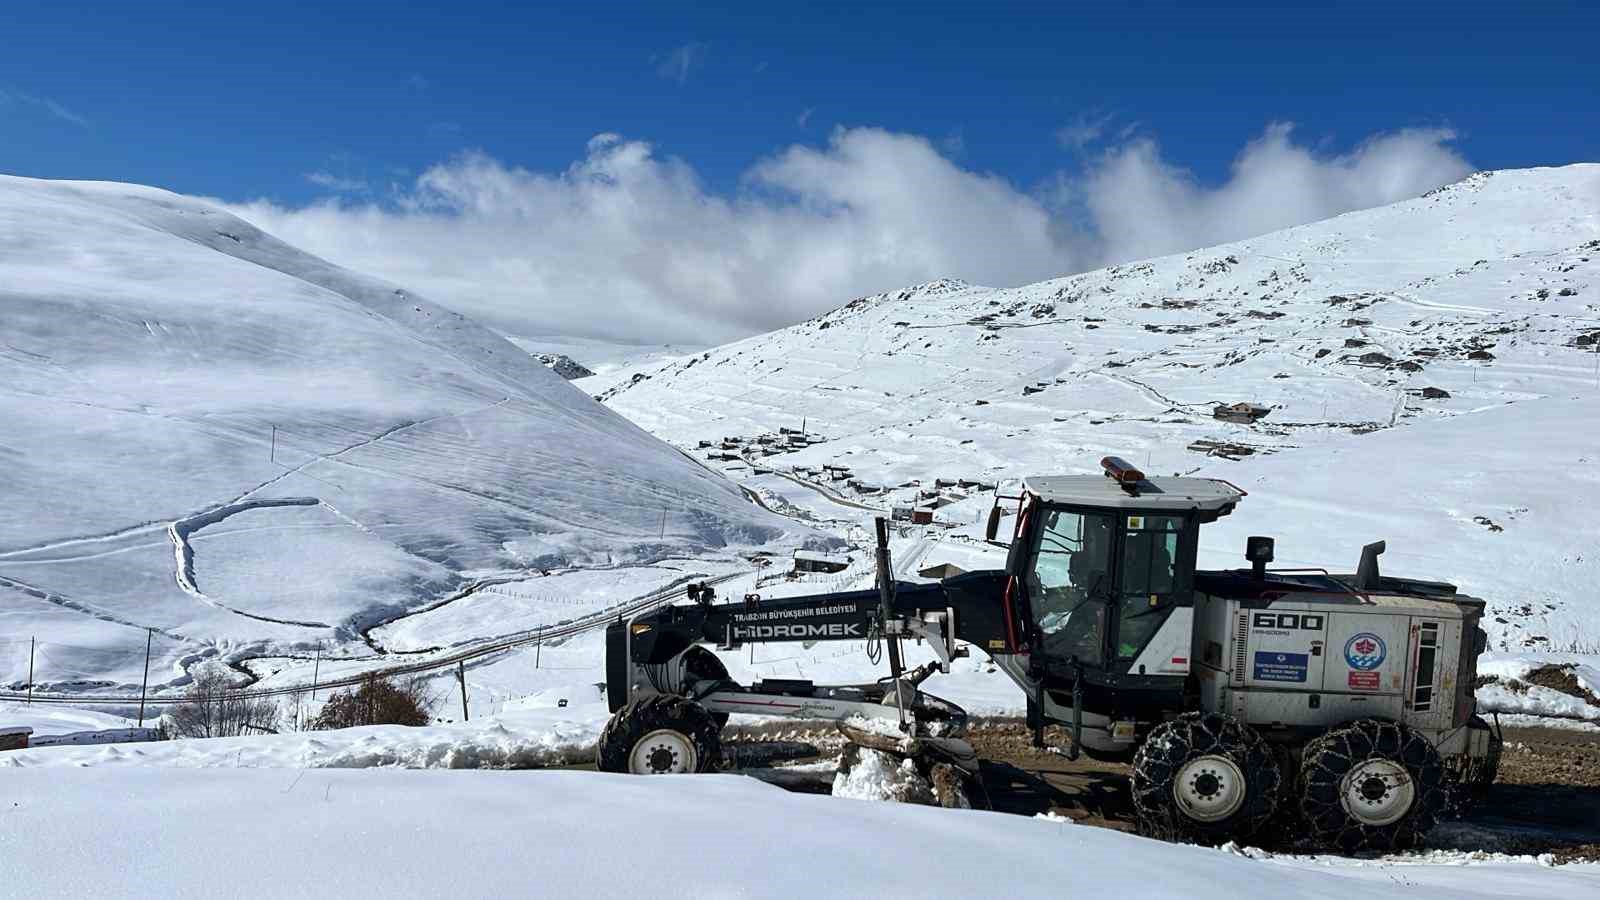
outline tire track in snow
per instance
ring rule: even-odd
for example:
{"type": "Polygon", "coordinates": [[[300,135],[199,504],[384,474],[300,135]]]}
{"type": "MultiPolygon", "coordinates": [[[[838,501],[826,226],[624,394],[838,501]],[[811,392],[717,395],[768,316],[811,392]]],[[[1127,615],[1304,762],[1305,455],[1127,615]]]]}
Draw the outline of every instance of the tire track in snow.
{"type": "Polygon", "coordinates": [[[331,628],[327,623],[280,619],[252,613],[232,607],[206,595],[197,585],[194,574],[194,550],[188,538],[195,532],[209,525],[215,524],[239,513],[254,509],[320,505],[320,499],[313,497],[262,499],[230,503],[171,523],[167,526],[167,534],[174,548],[176,583],[185,593],[213,607],[248,618],[274,624],[319,628],[331,628]]]}

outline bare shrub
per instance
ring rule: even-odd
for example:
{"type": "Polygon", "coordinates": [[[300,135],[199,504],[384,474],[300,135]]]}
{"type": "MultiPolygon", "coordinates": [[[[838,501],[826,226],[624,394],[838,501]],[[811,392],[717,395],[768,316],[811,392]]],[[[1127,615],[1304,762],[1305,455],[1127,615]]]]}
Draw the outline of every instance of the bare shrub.
{"type": "Polygon", "coordinates": [[[277,705],[270,700],[252,697],[233,688],[224,674],[214,670],[208,670],[196,676],[187,693],[185,701],[174,707],[170,714],[171,730],[177,737],[196,738],[227,737],[275,731],[279,711],[277,705]]]}
{"type": "Polygon", "coordinates": [[[335,692],[324,704],[311,726],[315,730],[320,730],[382,724],[420,726],[430,723],[430,711],[434,698],[427,689],[425,681],[419,677],[397,680],[375,676],[369,677],[355,689],[335,692]]]}

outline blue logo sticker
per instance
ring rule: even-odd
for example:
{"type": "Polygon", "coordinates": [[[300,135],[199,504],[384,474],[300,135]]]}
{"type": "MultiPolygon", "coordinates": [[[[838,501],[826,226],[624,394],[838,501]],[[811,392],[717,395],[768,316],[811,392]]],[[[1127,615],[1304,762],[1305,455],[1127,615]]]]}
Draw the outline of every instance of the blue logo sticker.
{"type": "Polygon", "coordinates": [[[1301,653],[1288,653],[1272,651],[1255,651],[1253,678],[1258,681],[1297,682],[1302,683],[1307,681],[1308,673],[1308,655],[1301,653]]]}
{"type": "Polygon", "coordinates": [[[1352,636],[1345,645],[1344,650],[1345,659],[1351,668],[1360,671],[1368,671],[1376,669],[1383,663],[1386,657],[1386,644],[1380,636],[1369,632],[1363,632],[1352,636]]]}

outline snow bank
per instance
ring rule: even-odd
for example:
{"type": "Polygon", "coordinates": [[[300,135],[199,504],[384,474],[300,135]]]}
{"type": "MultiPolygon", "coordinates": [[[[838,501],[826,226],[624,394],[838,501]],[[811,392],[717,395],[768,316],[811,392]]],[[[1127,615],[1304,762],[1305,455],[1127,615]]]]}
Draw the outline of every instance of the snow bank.
{"type": "Polygon", "coordinates": [[[70,773],[21,770],[6,773],[8,808],[0,840],[7,889],[34,898],[157,895],[177,898],[218,896],[461,897],[595,897],[599,898],[812,897],[928,898],[1078,893],[1190,900],[1283,897],[1335,900],[1398,893],[1420,899],[1589,897],[1600,891],[1600,867],[1544,867],[1531,860],[1407,862],[1280,858],[1258,859],[1023,817],[886,804],[864,804],[790,793],[738,776],[633,777],[571,772],[253,771],[88,770],[70,773]]]}
{"type": "Polygon", "coordinates": [[[34,740],[48,736],[66,735],[72,733],[127,729],[135,727],[137,721],[110,714],[57,705],[0,702],[0,727],[26,726],[32,728],[34,740]]]}
{"type": "Polygon", "coordinates": [[[1591,697],[1600,695],[1600,657],[1591,655],[1543,654],[1490,654],[1479,658],[1479,675],[1492,676],[1495,680],[1477,688],[1479,712],[1519,714],[1570,719],[1600,723],[1600,705],[1574,692],[1587,691],[1591,697]],[[1562,690],[1528,681],[1534,670],[1559,667],[1571,675],[1575,683],[1562,690]]]}
{"type": "Polygon", "coordinates": [[[519,710],[464,724],[417,727],[377,726],[317,732],[210,739],[195,739],[97,747],[46,747],[0,754],[0,768],[18,769],[75,767],[230,768],[367,768],[386,767],[424,769],[530,768],[589,763],[594,759],[594,748],[608,715],[602,703],[558,709],[519,710]]]}
{"type": "Polygon", "coordinates": [[[847,770],[836,773],[832,788],[832,796],[847,799],[900,802],[924,801],[933,796],[932,784],[918,772],[915,762],[908,758],[899,758],[877,750],[862,748],[856,751],[856,760],[847,770]]]}

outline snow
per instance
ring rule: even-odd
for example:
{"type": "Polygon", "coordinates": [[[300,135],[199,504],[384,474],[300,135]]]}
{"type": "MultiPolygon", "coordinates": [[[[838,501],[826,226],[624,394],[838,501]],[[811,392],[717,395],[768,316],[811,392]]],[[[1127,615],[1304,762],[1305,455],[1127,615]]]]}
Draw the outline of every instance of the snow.
{"type": "Polygon", "coordinates": [[[32,729],[32,743],[36,745],[53,738],[63,738],[86,733],[101,733],[122,734],[136,727],[137,721],[101,712],[55,705],[0,702],[0,728],[24,727],[32,729]]]}
{"type": "Polygon", "coordinates": [[[1585,698],[1525,681],[1533,670],[1551,665],[1568,666],[1579,687],[1596,696],[1600,696],[1600,655],[1544,654],[1514,654],[1490,653],[1479,659],[1479,674],[1495,677],[1498,681],[1479,687],[1477,694],[1481,711],[1568,719],[1600,725],[1600,707],[1585,698]]]}
{"type": "Polygon", "coordinates": [[[463,598],[372,630],[369,636],[390,651],[404,652],[463,643],[488,635],[513,633],[586,617],[650,593],[708,577],[748,569],[745,564],[711,560],[663,560],[655,564],[617,569],[589,569],[554,573],[543,577],[513,578],[487,585],[463,598]]]}
{"type": "Polygon", "coordinates": [[[173,769],[212,768],[365,768],[386,767],[424,769],[534,768],[592,763],[595,745],[609,713],[603,703],[592,702],[560,708],[522,708],[461,724],[425,726],[372,726],[337,730],[228,738],[192,739],[104,746],[43,747],[0,754],[0,769],[122,767],[173,769]]]}
{"type": "Polygon", "coordinates": [[[7,861],[6,884],[37,898],[159,894],[172,897],[289,896],[394,897],[398,896],[777,897],[911,897],[1080,892],[1205,900],[1241,896],[1335,898],[1396,893],[1424,899],[1587,897],[1600,889],[1600,866],[1547,867],[1534,858],[1343,861],[1320,857],[1251,857],[1023,817],[791,794],[749,778],[729,775],[646,778],[571,772],[465,772],[282,770],[174,770],[94,768],[73,772],[8,770],[8,807],[0,854],[7,861]],[[737,822],[737,842],[722,841],[737,822]]]}
{"type": "Polygon", "coordinates": [[[597,392],[634,371],[702,351],[703,346],[633,344],[598,338],[563,335],[532,335],[508,334],[506,339],[531,354],[547,353],[566,356],[594,372],[594,376],[578,380],[585,390],[597,392]]]}
{"type": "MultiPolygon", "coordinates": [[[[530,337],[513,345],[419,298],[312,259],[199,202],[139,187],[0,180],[0,416],[0,491],[21,514],[0,523],[0,685],[25,681],[32,634],[41,681],[63,691],[136,686],[150,635],[156,685],[181,690],[187,665],[230,661],[275,687],[308,682],[316,646],[324,679],[600,612],[691,578],[739,573],[718,594],[780,596],[870,587],[869,519],[955,478],[997,483],[1031,474],[1090,471],[1109,452],[1154,471],[1224,476],[1252,492],[1240,509],[1204,532],[1202,565],[1239,566],[1246,534],[1276,534],[1279,564],[1353,569],[1361,544],[1386,538],[1385,573],[1449,580],[1489,602],[1487,673],[1515,680],[1541,664],[1573,662],[1581,686],[1600,688],[1597,580],[1600,377],[1587,335],[1600,333],[1600,165],[1480,175],[1432,196],[1209,250],[1003,291],[944,281],[863,299],[809,323],[709,351],[594,352],[530,337]],[[698,440],[800,426],[827,441],[727,471],[776,515],[749,503],[693,452],[698,440]],[[794,579],[748,569],[741,552],[836,548],[847,541],[855,561],[845,572],[794,579]],[[526,352],[565,352],[602,374],[568,386],[526,352]],[[791,472],[827,462],[891,490],[877,495],[791,472]],[[1254,425],[1214,420],[1213,403],[1272,406],[1254,425]],[[1257,449],[1237,462],[1184,449],[1198,438],[1257,449]],[[1419,370],[1360,365],[1365,352],[1382,352],[1419,370]],[[638,428],[592,402],[601,393],[638,428]]],[[[950,896],[1065,889],[1191,898],[1409,893],[1421,897],[1566,897],[1600,893],[1600,869],[1522,857],[1444,853],[1359,861],[1173,846],[1062,822],[788,794],[736,775],[646,779],[569,772],[401,771],[561,766],[587,762],[606,719],[602,636],[594,632],[474,659],[466,670],[472,721],[195,741],[46,747],[0,754],[13,801],[0,842],[9,880],[42,897],[124,892],[354,895],[950,896]],[[741,850],[700,860],[736,822],[741,850]]],[[[936,527],[897,526],[892,547],[897,578],[943,562],[977,571],[1004,559],[981,535],[993,492],[944,487],[936,527]]],[[[843,684],[881,675],[858,642],[754,645],[718,654],[737,680],[789,676],[843,684]]],[[[1020,692],[977,651],[922,686],[979,714],[1017,714],[1020,692]]],[[[1597,718],[1580,700],[1536,685],[1521,693],[1491,683],[1478,693],[1485,710],[1597,718]]],[[[864,760],[838,788],[841,797],[892,794],[894,762],[864,760]]],[[[4,705],[0,725],[75,732],[75,710],[4,705]]],[[[441,720],[461,715],[452,672],[431,676],[441,720]]],[[[927,647],[909,644],[910,665],[933,659],[927,647]]]]}
{"type": "MultiPolygon", "coordinates": [[[[722,557],[774,541],[781,552],[819,539],[805,528],[749,505],[736,488],[598,404],[503,338],[406,290],[326,264],[199,200],[140,186],[0,177],[0,462],[0,491],[8,506],[0,527],[0,685],[19,686],[27,679],[26,637],[38,638],[37,683],[52,690],[101,690],[139,685],[147,634],[153,634],[152,683],[182,687],[189,664],[292,652],[364,650],[360,630],[427,606],[485,577],[560,568],[647,564],[671,557],[722,557]]],[[[441,627],[418,640],[458,640],[461,631],[441,627]]],[[[519,626],[539,617],[525,608],[519,626]]]]}
{"type": "Polygon", "coordinates": [[[862,748],[858,752],[858,758],[848,771],[837,772],[832,787],[832,796],[836,798],[888,802],[910,802],[914,798],[932,796],[932,786],[917,770],[916,764],[910,758],[898,758],[878,750],[862,748]]]}

